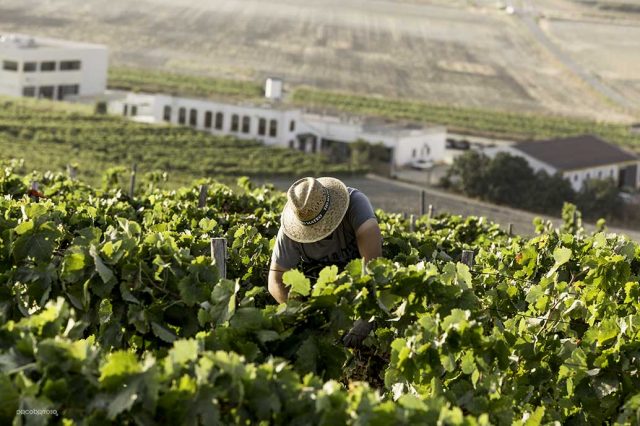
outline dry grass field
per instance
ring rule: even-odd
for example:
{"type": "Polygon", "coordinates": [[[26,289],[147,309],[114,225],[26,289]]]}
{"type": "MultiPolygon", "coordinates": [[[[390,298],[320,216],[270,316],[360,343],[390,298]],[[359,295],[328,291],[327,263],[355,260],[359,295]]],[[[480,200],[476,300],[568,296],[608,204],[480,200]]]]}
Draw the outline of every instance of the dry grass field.
{"type": "Polygon", "coordinates": [[[106,43],[111,47],[111,62],[118,65],[148,67],[237,79],[259,80],[268,75],[282,75],[288,84],[420,100],[436,103],[514,111],[526,111],[583,116],[605,120],[631,120],[639,116],[640,106],[640,20],[625,19],[640,14],[607,9],[599,22],[599,9],[568,0],[545,0],[535,4],[540,11],[559,18],[546,18],[539,21],[546,35],[579,65],[637,105],[637,110],[625,110],[597,93],[536,40],[517,15],[509,15],[498,6],[507,4],[522,5],[524,1],[440,0],[318,0],[311,2],[296,0],[195,0],[188,2],[172,0],[91,0],[0,0],[0,32],[13,31],[106,43]]]}

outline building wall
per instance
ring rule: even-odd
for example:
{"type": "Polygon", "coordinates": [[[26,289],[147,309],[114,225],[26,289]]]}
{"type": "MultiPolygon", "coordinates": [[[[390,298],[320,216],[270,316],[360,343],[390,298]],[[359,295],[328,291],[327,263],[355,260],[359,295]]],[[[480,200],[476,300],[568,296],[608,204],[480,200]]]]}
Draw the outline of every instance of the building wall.
{"type": "Polygon", "coordinates": [[[101,46],[89,47],[44,47],[18,48],[11,46],[0,46],[0,94],[15,96],[23,96],[23,88],[28,87],[34,87],[37,97],[40,86],[54,86],[54,97],[56,97],[60,85],[79,85],[79,96],[90,96],[103,94],[106,89],[108,61],[108,52],[106,48],[101,46]],[[77,61],[81,62],[80,70],[60,70],[60,61],[77,61]],[[19,66],[18,71],[7,71],[2,69],[2,65],[5,60],[18,62],[19,66]],[[40,71],[40,65],[44,62],[52,62],[56,63],[56,71],[40,71]],[[24,62],[37,62],[37,70],[33,72],[24,72],[24,62]]]}
{"type": "Polygon", "coordinates": [[[123,99],[110,102],[108,109],[110,113],[124,115],[126,105],[128,116],[132,117],[132,107],[135,106],[137,121],[169,122],[173,124],[188,126],[217,135],[232,135],[245,139],[253,139],[261,141],[266,144],[287,147],[294,141],[299,130],[301,113],[297,110],[275,109],[263,107],[226,104],[212,101],[159,95],[149,95],[128,93],[123,99]],[[218,113],[222,113],[222,129],[216,128],[216,117],[218,113]],[[236,131],[232,130],[232,122],[234,114],[238,116],[238,127],[236,131]],[[261,135],[260,128],[260,118],[265,120],[265,132],[261,135]],[[206,113],[211,112],[211,127],[206,126],[206,113]],[[242,122],[248,118],[249,126],[248,131],[244,131],[242,122]],[[183,108],[185,122],[180,124],[180,115],[183,108]],[[275,137],[271,132],[271,122],[275,122],[275,137]],[[192,110],[196,118],[195,125],[192,125],[191,118],[192,110]],[[169,120],[165,120],[165,107],[170,114],[169,120]],[[292,131],[290,122],[294,122],[292,131]]]}
{"type": "Polygon", "coordinates": [[[445,128],[436,128],[429,132],[422,132],[414,135],[402,136],[397,139],[397,143],[394,149],[394,166],[403,166],[420,159],[429,160],[436,162],[441,162],[445,160],[446,140],[447,134],[445,128]]]}
{"type": "Polygon", "coordinates": [[[587,181],[593,179],[605,179],[612,178],[617,184],[618,180],[620,167],[617,165],[607,165],[607,166],[588,168],[589,169],[567,171],[562,174],[564,178],[570,181],[572,186],[575,191],[580,191],[587,181]]]}

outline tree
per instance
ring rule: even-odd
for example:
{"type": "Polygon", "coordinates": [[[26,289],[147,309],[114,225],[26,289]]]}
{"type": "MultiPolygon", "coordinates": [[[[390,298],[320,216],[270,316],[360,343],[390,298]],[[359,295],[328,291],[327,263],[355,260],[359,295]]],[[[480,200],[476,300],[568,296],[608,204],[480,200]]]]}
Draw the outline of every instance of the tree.
{"type": "Polygon", "coordinates": [[[614,180],[610,179],[602,180],[591,180],[587,181],[577,195],[576,200],[576,204],[586,218],[593,220],[603,217],[607,219],[620,216],[623,207],[622,202],[619,196],[619,190],[614,180]]]}
{"type": "Polygon", "coordinates": [[[535,176],[532,169],[524,158],[510,155],[506,153],[498,153],[489,163],[487,168],[485,177],[487,186],[486,198],[489,200],[498,204],[503,204],[520,207],[527,207],[530,203],[532,189],[535,188],[535,176]]]}
{"type": "Polygon", "coordinates": [[[445,185],[450,186],[454,189],[469,196],[484,198],[487,192],[486,173],[490,160],[487,156],[476,151],[468,151],[455,159],[451,168],[449,169],[445,178],[445,185]]]}

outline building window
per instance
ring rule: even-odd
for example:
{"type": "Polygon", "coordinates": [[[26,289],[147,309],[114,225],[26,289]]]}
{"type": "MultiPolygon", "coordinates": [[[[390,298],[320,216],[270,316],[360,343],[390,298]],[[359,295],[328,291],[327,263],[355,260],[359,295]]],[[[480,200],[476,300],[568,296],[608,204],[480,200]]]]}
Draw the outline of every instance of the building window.
{"type": "Polygon", "coordinates": [[[273,119],[271,121],[270,119],[269,132],[269,136],[274,137],[278,136],[277,135],[277,120],[273,119]]]}
{"type": "Polygon", "coordinates": [[[222,130],[223,128],[224,119],[224,115],[222,112],[218,112],[216,113],[215,124],[215,129],[222,130]]]}
{"type": "Polygon", "coordinates": [[[412,149],[412,158],[415,158],[417,153],[416,149],[414,149],[416,148],[412,149]]]}
{"type": "Polygon", "coordinates": [[[125,103],[123,106],[123,116],[127,116],[128,114],[128,104],[125,103]]]}
{"type": "Polygon", "coordinates": [[[23,65],[23,71],[26,72],[36,72],[37,70],[37,62],[25,62],[23,65]]]}
{"type": "Polygon", "coordinates": [[[61,71],[65,71],[80,70],[81,68],[81,62],[78,60],[74,60],[70,61],[61,61],[60,64],[60,69],[61,71]]]}
{"type": "Polygon", "coordinates": [[[189,120],[189,124],[194,127],[198,126],[197,125],[197,110],[195,109],[191,109],[190,111],[189,120]]]}
{"type": "Polygon", "coordinates": [[[38,97],[43,98],[50,99],[54,99],[55,86],[40,86],[39,89],[38,93],[38,97]]]}
{"type": "Polygon", "coordinates": [[[205,115],[204,127],[208,129],[212,127],[212,123],[213,115],[211,111],[207,111],[206,110],[205,115]]]}
{"type": "Polygon", "coordinates": [[[598,178],[601,178],[602,176],[602,171],[598,171],[598,178]]]}
{"type": "Polygon", "coordinates": [[[266,120],[265,118],[261,118],[259,119],[258,130],[258,134],[262,136],[266,135],[266,120]]]}
{"type": "Polygon", "coordinates": [[[572,177],[574,177],[574,181],[578,181],[578,175],[576,174],[572,177]]]}
{"type": "Polygon", "coordinates": [[[71,96],[78,95],[79,93],[79,85],[75,84],[76,85],[62,85],[58,86],[58,100],[63,100],[67,96],[71,96]]]}
{"type": "Polygon", "coordinates": [[[250,117],[248,116],[243,116],[242,121],[242,132],[245,133],[249,133],[250,131],[250,117]]]}
{"type": "Polygon", "coordinates": [[[163,111],[163,120],[167,122],[170,122],[171,120],[171,116],[172,110],[171,106],[167,105],[165,105],[163,111]]]}
{"type": "Polygon", "coordinates": [[[239,129],[239,117],[237,114],[233,114],[232,116],[231,127],[231,131],[233,132],[237,132],[239,129]]]}
{"type": "Polygon", "coordinates": [[[19,66],[18,62],[14,61],[3,60],[3,70],[8,71],[18,71],[19,66]]]}
{"type": "Polygon", "coordinates": [[[40,67],[40,71],[45,72],[51,72],[56,70],[56,62],[54,61],[47,61],[45,62],[41,62],[40,67]]]}
{"type": "Polygon", "coordinates": [[[290,123],[290,131],[293,132],[295,131],[295,126],[296,124],[294,120],[291,120],[290,123]]]}
{"type": "Polygon", "coordinates": [[[132,105],[131,108],[131,116],[137,116],[137,105],[132,105]]]}
{"type": "Polygon", "coordinates": [[[35,97],[36,95],[36,88],[33,86],[27,86],[23,87],[23,96],[28,97],[35,97]]]}
{"type": "Polygon", "coordinates": [[[289,142],[289,148],[292,149],[294,148],[294,142],[295,141],[291,140],[289,142]]]}
{"type": "Polygon", "coordinates": [[[178,120],[179,124],[186,124],[186,109],[183,107],[182,106],[179,110],[179,115],[178,120]]]}

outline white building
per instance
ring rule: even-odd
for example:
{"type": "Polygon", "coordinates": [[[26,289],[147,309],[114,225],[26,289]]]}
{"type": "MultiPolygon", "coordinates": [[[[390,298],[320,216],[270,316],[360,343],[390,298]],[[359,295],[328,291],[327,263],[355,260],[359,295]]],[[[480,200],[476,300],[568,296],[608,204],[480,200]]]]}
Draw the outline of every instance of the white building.
{"type": "Polygon", "coordinates": [[[613,179],[619,187],[640,188],[640,159],[616,146],[592,135],[584,135],[572,137],[541,141],[531,141],[489,148],[483,152],[492,157],[501,152],[505,152],[515,156],[523,157],[535,171],[543,170],[552,175],[559,173],[566,179],[570,181],[574,190],[579,191],[587,181],[594,179],[613,179]]]}
{"type": "Polygon", "coordinates": [[[61,100],[71,96],[90,96],[103,94],[106,88],[108,60],[108,51],[106,46],[15,34],[0,34],[0,94],[15,96],[36,97],[61,100]]]}
{"type": "Polygon", "coordinates": [[[137,121],[151,123],[164,122],[188,126],[217,135],[231,135],[243,139],[259,140],[266,144],[292,148],[311,153],[322,152],[343,160],[349,156],[349,144],[359,140],[375,144],[380,143],[389,150],[389,159],[393,166],[400,167],[419,159],[441,162],[445,157],[446,129],[440,126],[427,128],[376,123],[330,116],[308,114],[299,109],[285,107],[280,104],[266,102],[262,105],[229,103],[162,95],[124,93],[113,96],[108,105],[109,113],[125,115],[137,121]]]}

